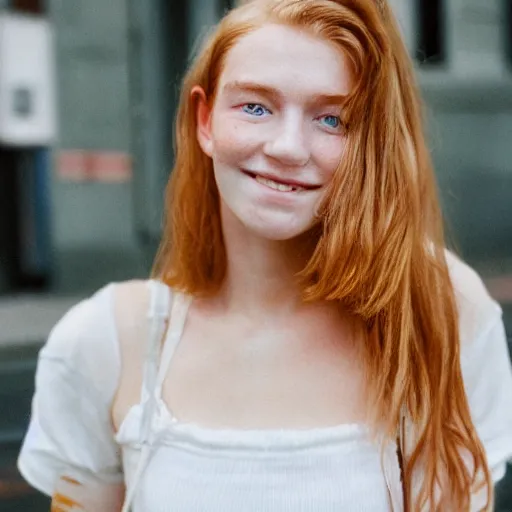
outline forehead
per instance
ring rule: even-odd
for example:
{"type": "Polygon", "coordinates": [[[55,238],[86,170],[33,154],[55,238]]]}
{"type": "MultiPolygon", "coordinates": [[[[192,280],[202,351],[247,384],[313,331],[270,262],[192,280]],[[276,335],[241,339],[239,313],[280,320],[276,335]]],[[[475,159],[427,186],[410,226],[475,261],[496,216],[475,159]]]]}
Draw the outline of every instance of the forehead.
{"type": "Polygon", "coordinates": [[[298,28],[274,24],[268,24],[242,37],[227,54],[219,83],[219,90],[221,95],[227,84],[234,82],[245,82],[258,83],[278,90],[284,93],[301,96],[322,95],[346,95],[351,91],[352,75],[349,59],[343,51],[332,43],[298,28]]]}

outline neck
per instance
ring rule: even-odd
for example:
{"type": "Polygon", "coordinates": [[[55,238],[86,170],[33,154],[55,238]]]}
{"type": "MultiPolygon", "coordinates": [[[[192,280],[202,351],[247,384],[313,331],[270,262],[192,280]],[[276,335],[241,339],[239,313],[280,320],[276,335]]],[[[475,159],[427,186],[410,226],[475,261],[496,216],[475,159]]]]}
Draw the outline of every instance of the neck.
{"type": "Polygon", "coordinates": [[[227,273],[219,297],[228,310],[249,312],[253,315],[277,316],[284,315],[298,309],[302,305],[301,292],[297,275],[304,267],[311,253],[307,248],[309,244],[307,235],[292,240],[276,241],[265,239],[250,232],[236,219],[227,213],[223,218],[224,239],[227,259],[227,273]]]}

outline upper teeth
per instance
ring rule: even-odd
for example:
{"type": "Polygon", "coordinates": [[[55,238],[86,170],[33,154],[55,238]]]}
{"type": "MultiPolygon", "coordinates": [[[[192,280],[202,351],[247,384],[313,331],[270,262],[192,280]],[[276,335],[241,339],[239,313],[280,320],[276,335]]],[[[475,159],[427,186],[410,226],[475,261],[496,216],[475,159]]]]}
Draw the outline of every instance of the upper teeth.
{"type": "Polygon", "coordinates": [[[256,176],[256,180],[260,183],[273,189],[284,192],[288,192],[295,191],[303,187],[293,186],[289,185],[280,183],[274,181],[260,176],[256,176]]]}

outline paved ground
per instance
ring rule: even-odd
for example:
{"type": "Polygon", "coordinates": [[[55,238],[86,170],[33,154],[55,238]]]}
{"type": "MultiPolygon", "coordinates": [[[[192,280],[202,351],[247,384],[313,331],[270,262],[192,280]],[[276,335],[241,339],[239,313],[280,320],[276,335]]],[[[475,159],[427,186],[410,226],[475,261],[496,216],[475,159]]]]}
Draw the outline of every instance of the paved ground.
{"type": "Polygon", "coordinates": [[[63,297],[28,295],[20,295],[15,297],[0,298],[0,346],[16,346],[33,343],[45,339],[53,326],[58,320],[71,306],[79,301],[80,297],[63,297]]]}
{"type": "MultiPolygon", "coordinates": [[[[53,325],[72,305],[82,297],[19,296],[0,299],[0,512],[46,512],[50,509],[48,500],[26,486],[21,480],[15,469],[15,463],[20,441],[27,423],[30,410],[30,401],[33,391],[33,378],[38,350],[53,325]]],[[[512,335],[512,275],[490,278],[487,282],[490,291],[504,306],[507,331],[512,335]]],[[[508,471],[506,479],[498,488],[496,512],[512,512],[512,468],[508,471]]]]}

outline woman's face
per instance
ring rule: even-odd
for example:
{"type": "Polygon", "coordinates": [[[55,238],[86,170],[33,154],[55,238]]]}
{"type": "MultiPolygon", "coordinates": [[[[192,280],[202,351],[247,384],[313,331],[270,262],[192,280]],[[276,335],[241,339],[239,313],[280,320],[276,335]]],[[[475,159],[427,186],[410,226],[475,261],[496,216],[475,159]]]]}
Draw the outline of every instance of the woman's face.
{"type": "Polygon", "coordinates": [[[203,95],[198,108],[198,140],[204,152],[212,158],[215,176],[223,207],[223,215],[235,216],[249,231],[270,240],[289,240],[309,230],[317,222],[315,214],[342,156],[345,143],[342,103],[345,96],[350,92],[352,77],[347,57],[331,43],[291,27],[269,24],[243,37],[227,54],[213,107],[209,110],[203,95]]]}

